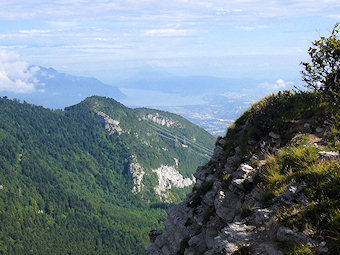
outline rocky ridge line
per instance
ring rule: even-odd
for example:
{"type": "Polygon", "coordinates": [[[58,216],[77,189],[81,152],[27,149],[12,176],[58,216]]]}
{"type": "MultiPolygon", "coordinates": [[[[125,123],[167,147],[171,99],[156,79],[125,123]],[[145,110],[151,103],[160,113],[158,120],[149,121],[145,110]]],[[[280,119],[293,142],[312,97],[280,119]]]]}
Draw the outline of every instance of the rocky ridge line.
{"type": "Polygon", "coordinates": [[[142,118],[144,120],[148,120],[156,123],[162,126],[170,127],[175,126],[181,128],[183,128],[181,123],[170,118],[163,116],[158,113],[153,114],[149,113],[150,114],[143,115],[142,118]]]}
{"type": "MultiPolygon", "coordinates": [[[[225,138],[220,139],[217,143],[212,157],[209,163],[203,167],[199,167],[194,175],[197,181],[193,189],[183,202],[168,210],[168,216],[163,230],[154,230],[149,233],[151,242],[146,248],[146,255],[160,255],[183,254],[191,255],[200,254],[209,255],[226,254],[234,254],[243,248],[247,253],[236,253],[245,254],[282,255],[286,252],[278,243],[288,243],[303,244],[316,249],[320,254],[329,252],[325,240],[316,239],[312,234],[298,232],[282,225],[275,220],[275,213],[287,206],[297,203],[305,203],[307,198],[302,192],[307,183],[301,182],[289,184],[283,192],[272,199],[271,205],[265,207],[262,200],[264,188],[259,177],[259,171],[266,162],[265,151],[277,151],[281,142],[280,136],[271,131],[263,140],[257,143],[251,140],[247,141],[257,149],[252,156],[241,157],[239,147],[235,148],[235,154],[224,160],[224,152],[225,138]],[[228,178],[221,180],[222,173],[228,178]]],[[[328,134],[325,128],[317,128],[313,146],[317,147],[328,134]]],[[[339,152],[330,152],[320,151],[319,155],[320,159],[340,159],[339,152]]],[[[306,129],[307,124],[302,128],[306,129]]]]}

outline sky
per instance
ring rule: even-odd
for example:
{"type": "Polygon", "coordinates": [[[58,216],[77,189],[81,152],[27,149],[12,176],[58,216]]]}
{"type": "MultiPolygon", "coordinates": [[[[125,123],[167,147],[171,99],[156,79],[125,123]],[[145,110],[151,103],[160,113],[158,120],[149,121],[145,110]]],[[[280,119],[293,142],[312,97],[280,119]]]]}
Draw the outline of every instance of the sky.
{"type": "Polygon", "coordinates": [[[299,63],[308,59],[307,50],[311,43],[322,35],[329,35],[333,27],[340,19],[340,0],[288,0],[280,1],[268,0],[264,1],[252,0],[213,0],[209,1],[199,0],[121,0],[111,1],[81,0],[53,1],[37,0],[15,1],[0,0],[0,81],[10,86],[16,86],[17,91],[29,92],[34,84],[33,74],[36,70],[27,68],[31,65],[39,65],[78,75],[93,76],[111,85],[137,71],[154,70],[163,70],[179,75],[207,75],[234,78],[252,78],[260,80],[266,85],[280,86],[299,80],[301,67],[299,63]],[[25,81],[22,87],[17,81],[25,81]],[[20,79],[12,79],[16,74],[20,79]]]}

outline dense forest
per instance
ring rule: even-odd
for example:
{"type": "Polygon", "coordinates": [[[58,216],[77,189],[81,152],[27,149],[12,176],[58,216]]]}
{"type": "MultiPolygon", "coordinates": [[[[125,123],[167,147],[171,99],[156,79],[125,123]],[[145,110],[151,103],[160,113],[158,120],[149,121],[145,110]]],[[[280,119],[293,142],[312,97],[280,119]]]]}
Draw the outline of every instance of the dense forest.
{"type": "MultiPolygon", "coordinates": [[[[157,183],[157,176],[150,170],[143,180],[145,189],[137,195],[131,192],[134,183],[128,170],[133,156],[147,171],[162,165],[174,165],[174,158],[179,159],[178,171],[189,178],[197,166],[206,162],[208,158],[194,148],[178,146],[158,130],[189,138],[194,138],[206,147],[212,148],[214,139],[211,135],[189,122],[178,116],[172,115],[183,128],[165,128],[156,123],[150,124],[148,120],[144,120],[141,116],[149,109],[137,110],[130,109],[109,98],[97,97],[88,98],[79,104],[62,110],[52,110],[11,99],[0,98],[0,252],[1,254],[141,254],[148,241],[147,233],[153,228],[159,228],[163,223],[166,216],[165,209],[171,205],[162,202],[152,189],[157,183]],[[123,131],[120,135],[109,133],[96,116],[96,111],[104,112],[112,118],[118,120],[123,131]]],[[[184,196],[186,189],[177,189],[169,191],[174,203],[184,196]]]]}

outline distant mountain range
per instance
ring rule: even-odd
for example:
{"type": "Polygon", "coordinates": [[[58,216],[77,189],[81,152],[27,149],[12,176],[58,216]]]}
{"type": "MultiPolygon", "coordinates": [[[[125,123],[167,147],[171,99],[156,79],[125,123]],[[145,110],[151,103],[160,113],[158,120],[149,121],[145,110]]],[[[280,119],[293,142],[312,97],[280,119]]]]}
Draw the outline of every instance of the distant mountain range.
{"type": "Polygon", "coordinates": [[[79,102],[87,97],[95,95],[102,96],[107,96],[119,100],[126,98],[126,96],[117,88],[103,83],[97,79],[88,77],[75,76],[59,72],[52,68],[47,68],[39,66],[37,71],[34,76],[37,81],[34,92],[23,94],[4,91],[0,92],[0,95],[27,101],[32,104],[41,105],[45,107],[56,109],[62,109],[65,107],[79,102]]]}
{"type": "Polygon", "coordinates": [[[231,79],[206,76],[177,76],[161,70],[155,71],[150,71],[144,70],[133,75],[129,78],[114,84],[114,86],[105,84],[95,78],[75,76],[59,72],[51,68],[40,67],[36,67],[38,71],[33,75],[36,82],[34,92],[28,93],[16,93],[4,91],[0,92],[0,96],[6,96],[10,98],[16,98],[31,103],[54,109],[62,109],[65,107],[79,102],[87,97],[95,95],[113,98],[131,107],[151,106],[154,108],[173,112],[181,115],[203,128],[215,136],[224,135],[226,128],[244,110],[253,102],[262,96],[265,92],[259,81],[248,79],[231,79]]]}
{"type": "Polygon", "coordinates": [[[209,76],[198,75],[192,76],[178,76],[165,72],[145,72],[139,73],[124,81],[116,84],[117,87],[126,88],[130,88],[161,91],[165,93],[188,95],[217,95],[225,93],[236,93],[239,95],[244,94],[244,90],[253,90],[259,93],[256,88],[261,82],[250,79],[238,79],[224,78],[209,76]]]}
{"type": "Polygon", "coordinates": [[[261,86],[259,81],[248,79],[231,79],[206,76],[176,76],[169,73],[160,71],[148,72],[143,71],[124,81],[116,84],[116,86],[120,87],[129,97],[123,101],[133,106],[137,103],[142,104],[144,99],[135,95],[143,94],[144,97],[149,96],[144,102],[154,108],[169,111],[183,116],[206,130],[215,136],[221,135],[225,135],[226,128],[246,109],[255,101],[263,96],[264,90],[261,86]],[[130,95],[135,100],[129,100],[130,95]]]}

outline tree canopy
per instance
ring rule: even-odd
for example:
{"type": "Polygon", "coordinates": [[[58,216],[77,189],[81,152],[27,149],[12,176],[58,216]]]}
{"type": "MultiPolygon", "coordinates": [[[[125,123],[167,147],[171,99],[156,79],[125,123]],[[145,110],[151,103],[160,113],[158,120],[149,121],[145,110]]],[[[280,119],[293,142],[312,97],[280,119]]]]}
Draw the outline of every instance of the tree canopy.
{"type": "Polygon", "coordinates": [[[310,89],[317,91],[321,91],[326,100],[336,104],[339,99],[340,95],[340,85],[339,81],[340,77],[339,71],[340,63],[340,41],[338,36],[339,30],[339,23],[336,23],[334,27],[330,36],[326,37],[322,36],[319,40],[315,40],[312,44],[312,47],[309,48],[308,53],[311,59],[311,62],[302,62],[304,69],[302,72],[303,80],[306,84],[305,86],[310,89]]]}

